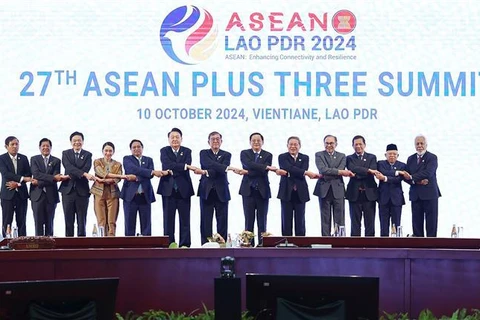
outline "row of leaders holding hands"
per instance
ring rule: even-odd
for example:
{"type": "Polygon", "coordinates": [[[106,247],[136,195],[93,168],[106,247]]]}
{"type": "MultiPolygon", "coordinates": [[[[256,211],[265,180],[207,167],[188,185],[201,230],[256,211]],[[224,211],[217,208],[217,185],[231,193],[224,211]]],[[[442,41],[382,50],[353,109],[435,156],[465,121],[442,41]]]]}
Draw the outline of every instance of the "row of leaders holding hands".
{"type": "Polygon", "coordinates": [[[345,224],[345,198],[350,202],[351,236],[360,236],[363,216],[366,236],[374,236],[376,202],[379,202],[381,236],[388,236],[390,223],[400,225],[401,209],[405,203],[401,186],[402,180],[410,184],[410,199],[412,203],[412,221],[414,236],[424,236],[424,220],[426,224],[427,236],[436,236],[437,230],[439,189],[436,180],[437,157],[426,150],[427,142],[424,136],[415,137],[416,154],[409,157],[406,165],[398,160],[398,150],[394,144],[387,145],[386,160],[377,162],[375,155],[365,152],[366,143],[362,136],[355,136],[352,140],[353,154],[348,156],[336,151],[337,138],[331,134],[324,137],[325,150],[316,153],[315,160],[319,173],[309,171],[309,156],[299,152],[302,144],[298,137],[288,137],[287,152],[278,156],[279,168],[272,166],[272,154],[262,149],[264,138],[259,132],[250,135],[250,149],[240,151],[242,168],[230,167],[231,153],[221,149],[222,135],[214,131],[207,136],[210,148],[200,151],[200,168],[192,166],[191,149],[182,146],[182,131],[174,127],[168,134],[169,145],[160,150],[162,170],[155,170],[152,158],[143,155],[143,143],[135,138],[130,144],[131,155],[123,157],[124,175],[121,163],[112,159],[115,149],[113,143],[107,142],[102,146],[103,157],[94,161],[95,175],[89,174],[92,163],[92,154],[83,149],[84,135],[77,131],[70,135],[71,148],[62,152],[62,161],[50,154],[52,142],[44,137],[39,144],[40,154],[31,158],[31,168],[25,155],[18,154],[19,140],[11,136],[5,140],[6,153],[0,156],[0,170],[3,181],[0,193],[4,237],[7,225],[11,224],[15,213],[19,236],[26,235],[25,221],[28,195],[26,183],[31,182],[30,195],[34,215],[36,235],[53,235],[53,219],[59,198],[58,191],[62,192],[62,203],[64,211],[66,236],[73,236],[76,219],[78,236],[86,236],[86,219],[90,193],[94,195],[94,207],[98,223],[111,236],[116,235],[116,222],[119,210],[119,198],[122,198],[125,217],[125,236],[135,235],[138,212],[141,235],[151,235],[151,203],[155,201],[151,178],[161,177],[157,192],[162,197],[164,233],[174,243],[175,215],[178,210],[180,226],[180,246],[191,246],[190,221],[191,197],[194,192],[189,170],[201,176],[197,194],[200,198],[201,224],[201,243],[205,243],[212,234],[213,215],[217,216],[217,232],[226,240],[228,221],[228,203],[231,198],[228,186],[227,172],[232,171],[243,176],[239,192],[242,197],[246,230],[253,231],[256,219],[259,236],[267,230],[267,219],[270,191],[268,172],[272,171],[281,176],[278,197],[281,201],[282,235],[305,236],[305,205],[310,199],[305,177],[318,180],[314,192],[319,198],[323,236],[331,235],[332,223],[341,226],[345,224]],[[350,177],[346,192],[342,177],[350,177]],[[121,192],[117,186],[121,178],[125,180],[121,192]],[[65,174],[60,174],[60,163],[65,167],[65,174]],[[381,181],[378,189],[374,177],[381,181]],[[95,181],[89,188],[89,180],[95,181]],[[62,183],[57,191],[57,182],[62,183]]]}

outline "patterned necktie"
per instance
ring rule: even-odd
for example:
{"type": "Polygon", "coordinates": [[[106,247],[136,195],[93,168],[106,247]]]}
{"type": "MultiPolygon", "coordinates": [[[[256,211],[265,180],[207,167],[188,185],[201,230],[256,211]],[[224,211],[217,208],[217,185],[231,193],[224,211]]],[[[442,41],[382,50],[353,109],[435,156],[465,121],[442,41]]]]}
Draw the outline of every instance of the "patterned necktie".
{"type": "Polygon", "coordinates": [[[419,155],[417,157],[417,164],[420,164],[421,160],[422,162],[422,157],[423,156],[419,155]]]}
{"type": "Polygon", "coordinates": [[[47,171],[48,167],[48,157],[44,157],[44,162],[45,168],[47,171]]]}
{"type": "Polygon", "coordinates": [[[254,161],[257,162],[258,162],[258,160],[260,156],[258,152],[255,153],[255,157],[254,161]]]}
{"type": "MultiPolygon", "coordinates": [[[[139,194],[143,193],[143,189],[141,184],[140,181],[137,189],[137,193],[139,194]]],[[[141,158],[137,158],[139,163],[140,168],[142,164],[141,158]]]]}

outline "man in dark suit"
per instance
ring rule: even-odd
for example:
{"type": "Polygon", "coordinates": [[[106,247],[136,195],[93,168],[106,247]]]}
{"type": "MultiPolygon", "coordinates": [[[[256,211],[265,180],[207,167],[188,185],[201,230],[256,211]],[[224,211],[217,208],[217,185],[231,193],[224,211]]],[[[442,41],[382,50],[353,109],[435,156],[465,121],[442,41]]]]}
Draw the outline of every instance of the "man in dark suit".
{"type": "Polygon", "coordinates": [[[95,176],[88,173],[92,165],[92,154],[82,148],[84,141],[84,135],[80,132],[75,131],[70,136],[70,141],[73,148],[62,151],[62,163],[65,169],[65,175],[69,175],[70,179],[62,181],[59,190],[62,194],[62,201],[65,218],[66,232],[67,237],[74,237],[74,230],[75,218],[77,221],[77,236],[86,236],[86,224],[89,200],[90,193],[89,180],[95,180],[95,176]]]}
{"type": "Polygon", "coordinates": [[[35,224],[35,236],[53,236],[53,225],[57,203],[60,203],[57,182],[61,181],[66,176],[60,175],[60,167],[61,163],[60,159],[51,155],[52,141],[46,138],[42,138],[39,143],[39,149],[41,154],[32,157],[30,162],[32,171],[33,179],[30,186],[30,194],[31,202],[35,224]]]}
{"type": "Polygon", "coordinates": [[[259,243],[261,243],[262,233],[266,232],[267,217],[269,202],[269,198],[271,198],[271,191],[268,176],[268,171],[277,171],[276,167],[272,166],[272,154],[262,149],[264,141],[263,135],[259,133],[252,133],[249,138],[251,149],[241,151],[240,157],[243,169],[238,172],[243,175],[239,193],[242,197],[245,220],[245,230],[253,232],[254,230],[255,216],[257,219],[258,235],[259,243]]]}
{"type": "Polygon", "coordinates": [[[123,204],[125,219],[125,236],[135,236],[137,216],[137,211],[139,215],[141,236],[151,236],[151,203],[156,201],[151,183],[151,179],[155,176],[159,177],[168,173],[154,170],[154,163],[152,158],[143,155],[143,144],[140,140],[134,139],[129,144],[131,152],[131,156],[124,156],[123,161],[123,165],[126,175],[131,175],[133,179],[127,179],[123,184],[120,196],[123,200],[123,204]]]}
{"type": "Polygon", "coordinates": [[[306,202],[310,201],[308,186],[305,177],[307,175],[310,179],[319,178],[318,174],[308,171],[309,163],[309,159],[308,155],[300,153],[301,143],[299,137],[292,136],[287,139],[287,146],[288,152],[279,155],[278,160],[280,169],[276,170],[276,173],[281,176],[277,198],[281,200],[282,236],[292,236],[293,222],[293,218],[295,221],[295,236],[305,236],[306,231],[305,226],[305,212],[306,202]]]}
{"type": "Polygon", "coordinates": [[[380,181],[378,190],[379,194],[379,216],[380,220],[381,236],[389,236],[390,222],[397,227],[400,226],[402,207],[405,203],[402,187],[403,176],[402,175],[406,167],[405,163],[398,161],[398,150],[396,144],[389,144],[386,148],[386,160],[378,161],[377,168],[379,172],[375,177],[380,181]]]}
{"type": "Polygon", "coordinates": [[[5,139],[5,148],[8,151],[0,156],[0,172],[2,176],[2,184],[0,193],[2,212],[2,234],[5,238],[7,227],[12,224],[14,213],[15,213],[19,236],[26,236],[26,217],[28,193],[26,183],[31,181],[31,171],[27,156],[18,153],[19,147],[19,141],[15,136],[10,136],[5,139]]]}
{"type": "Polygon", "coordinates": [[[336,151],[337,139],[334,135],[328,135],[323,138],[325,150],[317,152],[315,156],[316,165],[321,176],[317,183],[313,194],[319,197],[319,201],[321,217],[321,224],[322,236],[331,236],[332,232],[332,225],[331,221],[333,215],[333,221],[335,226],[345,226],[345,187],[343,177],[351,177],[355,174],[349,170],[346,170],[346,158],[345,154],[336,151]]]}
{"type": "Polygon", "coordinates": [[[377,173],[377,160],[375,155],[364,152],[366,145],[365,140],[363,136],[357,135],[352,139],[352,143],[355,153],[351,155],[347,156],[346,167],[355,174],[350,180],[347,186],[346,197],[349,201],[349,205],[351,221],[351,236],[361,236],[361,220],[363,215],[365,228],[365,236],[375,236],[375,222],[376,202],[378,195],[377,185],[373,176],[377,173]]]}
{"type": "Polygon", "coordinates": [[[412,218],[413,232],[414,236],[421,237],[425,237],[424,228],[424,221],[426,221],[426,229],[427,237],[437,237],[438,211],[438,199],[441,195],[437,182],[436,173],[438,162],[436,155],[427,151],[427,140],[425,136],[420,135],[415,138],[415,147],[417,152],[408,158],[404,178],[410,185],[410,190],[409,195],[412,207],[412,218]]]}
{"type": "Polygon", "coordinates": [[[228,170],[235,170],[230,166],[231,158],[231,153],[220,149],[222,142],[222,135],[216,131],[209,133],[208,142],[210,149],[200,150],[200,157],[201,169],[194,170],[196,174],[202,174],[197,193],[200,198],[201,226],[200,224],[201,241],[202,245],[208,241],[207,237],[211,237],[213,232],[212,228],[213,214],[215,210],[217,225],[217,231],[227,242],[228,230],[228,203],[231,198],[228,185],[229,185],[227,174],[228,170]]]}
{"type": "Polygon", "coordinates": [[[194,193],[193,187],[189,170],[195,171],[197,168],[191,165],[192,159],[191,149],[181,146],[182,138],[182,134],[181,130],[177,128],[173,128],[168,134],[169,146],[163,147],[160,151],[160,157],[162,164],[162,169],[172,172],[173,174],[161,177],[157,192],[162,196],[164,227],[164,234],[169,236],[170,243],[175,242],[175,216],[177,209],[179,214],[180,234],[179,247],[190,247],[191,243],[190,221],[191,197],[194,193]]]}

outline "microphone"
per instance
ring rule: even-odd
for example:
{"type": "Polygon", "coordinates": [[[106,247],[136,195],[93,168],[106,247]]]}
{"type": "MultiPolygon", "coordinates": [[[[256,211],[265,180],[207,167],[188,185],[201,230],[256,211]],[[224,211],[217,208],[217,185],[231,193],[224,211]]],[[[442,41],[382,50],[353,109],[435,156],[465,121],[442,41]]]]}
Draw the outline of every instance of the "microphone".
{"type": "Polygon", "coordinates": [[[283,238],[274,246],[277,248],[294,248],[298,247],[298,246],[292,243],[289,243],[287,238],[283,238]]]}

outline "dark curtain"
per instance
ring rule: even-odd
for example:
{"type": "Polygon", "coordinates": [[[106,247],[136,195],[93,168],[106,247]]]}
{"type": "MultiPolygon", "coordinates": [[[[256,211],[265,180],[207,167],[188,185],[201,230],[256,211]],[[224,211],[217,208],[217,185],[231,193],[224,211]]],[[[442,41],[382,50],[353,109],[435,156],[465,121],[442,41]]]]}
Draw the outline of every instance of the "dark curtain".
{"type": "Polygon", "coordinates": [[[327,320],[325,319],[334,320],[346,320],[345,302],[341,300],[333,302],[317,307],[310,307],[291,302],[282,298],[278,298],[277,301],[276,320],[327,320]]]}
{"type": "Polygon", "coordinates": [[[96,305],[94,301],[91,301],[87,303],[73,303],[51,304],[44,303],[42,304],[37,303],[33,303],[29,305],[29,319],[32,320],[96,320],[96,305]]]}

